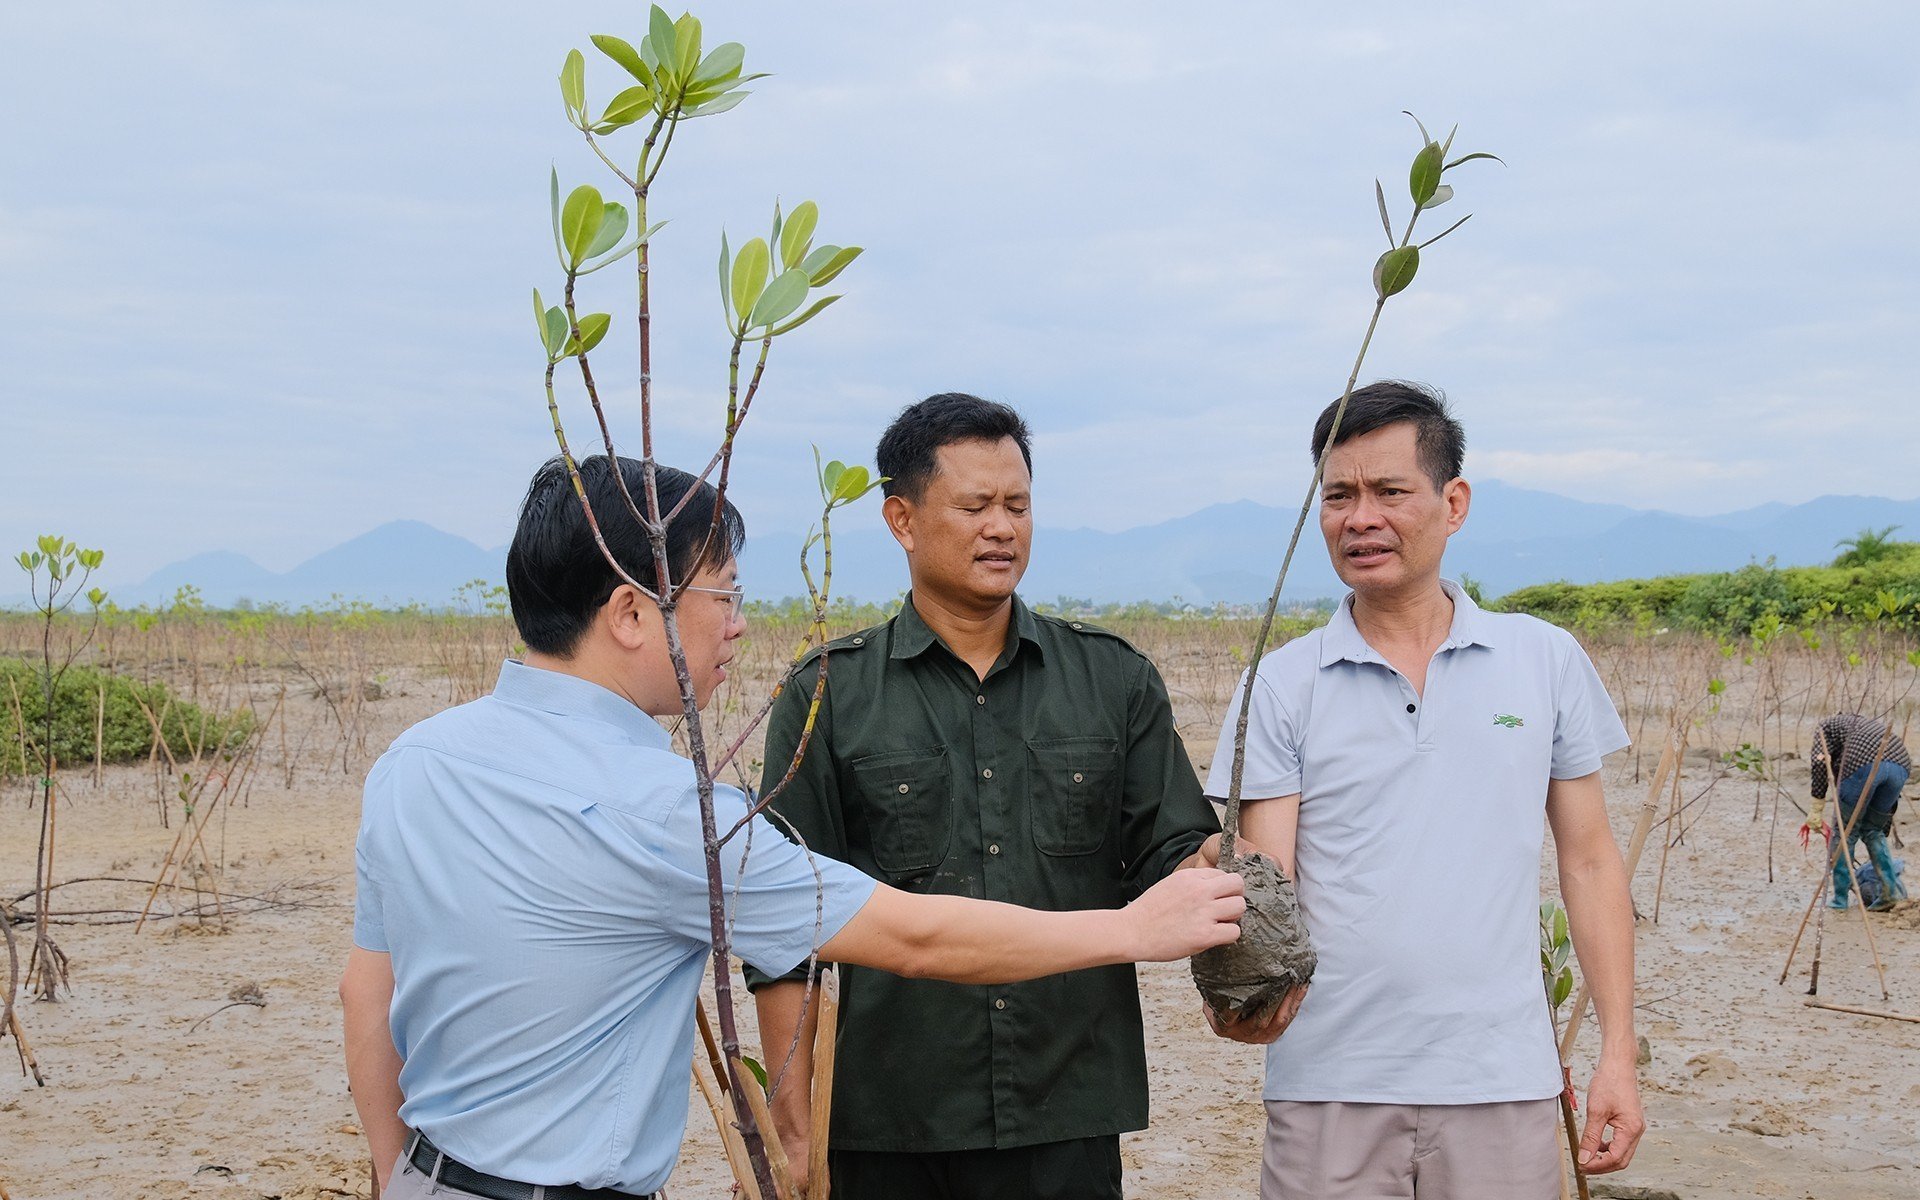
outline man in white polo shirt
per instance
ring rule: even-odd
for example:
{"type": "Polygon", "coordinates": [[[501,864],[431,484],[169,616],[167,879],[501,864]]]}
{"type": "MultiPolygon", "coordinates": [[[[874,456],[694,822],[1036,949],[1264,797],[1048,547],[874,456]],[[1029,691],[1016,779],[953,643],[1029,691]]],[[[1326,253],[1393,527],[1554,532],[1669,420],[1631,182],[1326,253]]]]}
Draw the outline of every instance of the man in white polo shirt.
{"type": "MultiPolygon", "coordinates": [[[[1485,612],[1439,572],[1447,539],[1466,521],[1471,490],[1460,474],[1465,435],[1435,393],[1392,380],[1354,391],[1325,463],[1320,522],[1337,573],[1352,590],[1325,626],[1265,656],[1256,670],[1243,781],[1242,829],[1292,876],[1320,961],[1309,995],[1264,1026],[1214,1023],[1221,1035],[1269,1045],[1264,1093],[1268,1116],[1262,1200],[1400,1197],[1543,1200],[1559,1194],[1562,1161],[1555,1136],[1562,1077],[1538,963],[1537,913],[1543,826],[1551,826],[1576,952],[1595,999],[1603,1049],[1589,1088],[1580,1154],[1587,1174],[1624,1168],[1644,1128],[1635,1072],[1632,908],[1623,864],[1608,824],[1599,772],[1603,756],[1629,742],[1608,695],[1583,650],[1568,633],[1528,616],[1485,612]]],[[[1210,771],[1208,794],[1226,796],[1240,692],[1237,688],[1210,771]]],[[[1315,423],[1314,455],[1328,442],[1334,405],[1315,423]]]]}

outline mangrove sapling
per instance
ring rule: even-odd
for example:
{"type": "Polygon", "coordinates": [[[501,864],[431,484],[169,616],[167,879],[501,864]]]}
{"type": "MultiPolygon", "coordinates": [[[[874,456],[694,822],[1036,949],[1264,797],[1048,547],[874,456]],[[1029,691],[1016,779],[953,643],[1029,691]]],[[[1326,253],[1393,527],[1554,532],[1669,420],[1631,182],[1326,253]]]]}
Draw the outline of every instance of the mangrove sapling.
{"type": "Polygon", "coordinates": [[[1264,1022],[1276,1012],[1289,993],[1309,982],[1317,962],[1290,881],[1269,858],[1237,854],[1241,793],[1253,683],[1271,633],[1288,571],[1323,475],[1326,452],[1337,441],[1341,422],[1387,300],[1411,284],[1419,267],[1421,251],[1451,233],[1469,218],[1465,216],[1423,243],[1411,240],[1421,213],[1451,200],[1454,189],[1442,180],[1448,172],[1466,162],[1496,157],[1480,151],[1448,160],[1456,129],[1443,142],[1432,139],[1416,116],[1422,143],[1410,168],[1408,186],[1413,208],[1397,242],[1384,190],[1376,179],[1376,202],[1389,248],[1376,260],[1371,277],[1376,298],[1365,333],[1320,452],[1248,660],[1250,664],[1240,691],[1219,866],[1244,876],[1247,908],[1239,941],[1205,951],[1192,959],[1192,973],[1206,1003],[1220,1017],[1264,1022]]]}
{"type": "MultiPolygon", "coordinates": [[[[1557,1041],[1560,1033],[1559,1010],[1573,992],[1573,971],[1569,961],[1573,949],[1567,913],[1559,901],[1549,900],[1539,905],[1540,955],[1543,981],[1550,1018],[1557,1041]]],[[[1569,1158],[1581,1200],[1589,1200],[1589,1188],[1578,1161],[1579,1136],[1574,1107],[1570,1074],[1562,1051],[1563,1088],[1559,1099],[1569,1158]]]]}
{"type": "MultiPolygon", "coordinates": [[[[741,1152],[729,1158],[743,1191],[761,1200],[781,1197],[766,1141],[747,1090],[757,1085],[743,1068],[730,973],[730,939],[713,790],[715,772],[684,647],[677,612],[689,580],[675,579],[667,550],[667,530],[696,492],[668,511],[659,500],[653,426],[651,239],[663,223],[648,224],[651,190],[684,121],[725,112],[745,98],[744,47],[731,41],[702,54],[702,25],[689,13],[676,20],[654,5],[646,37],[637,46],[610,35],[594,35],[593,44],[633,80],[596,114],[587,104],[584,55],[570,50],[558,78],[566,117],[595,156],[631,195],[631,210],[586,184],[562,196],[557,169],[549,178],[553,241],[564,278],[562,304],[550,306],[534,291],[534,317],[545,357],[544,392],[555,441],[594,541],[615,576],[656,603],[682,704],[681,731],[694,771],[705,849],[714,981],[720,1037],[717,1076],[724,1081],[741,1152]],[[578,289],[583,278],[633,256],[636,293],[641,487],[635,496],[621,468],[609,417],[589,357],[612,327],[611,313],[582,311],[578,289]],[[586,493],[562,417],[555,375],[570,360],[576,368],[621,500],[620,512],[596,512],[586,493]],[[655,587],[642,584],[610,551],[601,530],[611,521],[631,521],[644,533],[651,555],[655,587]],[[645,128],[644,139],[630,169],[612,157],[603,139],[630,127],[645,128]]],[[[809,200],[785,215],[776,204],[770,234],[748,240],[736,252],[722,235],[718,274],[728,353],[724,427],[718,448],[699,477],[717,489],[708,538],[718,537],[737,436],[758,395],[772,346],[838,299],[836,294],[810,299],[860,254],[860,248],[813,244],[819,209],[809,200]],[[743,381],[743,356],[751,362],[743,381]]],[[[831,491],[849,503],[868,489],[847,469],[831,491]]]]}
{"type": "Polygon", "coordinates": [[[32,602],[41,620],[41,661],[44,717],[42,734],[37,751],[42,818],[35,868],[36,906],[35,935],[30,949],[25,987],[43,1001],[56,1001],[60,987],[68,986],[66,954],[50,938],[45,914],[46,887],[51,881],[55,849],[56,809],[55,697],[59,682],[92,637],[106,593],[97,587],[85,591],[94,617],[83,635],[69,640],[62,654],[55,653],[53,635],[56,618],[71,609],[91,575],[103,562],[103,551],[83,548],[59,536],[42,535],[34,549],[20,552],[17,561],[29,577],[32,602]]]}

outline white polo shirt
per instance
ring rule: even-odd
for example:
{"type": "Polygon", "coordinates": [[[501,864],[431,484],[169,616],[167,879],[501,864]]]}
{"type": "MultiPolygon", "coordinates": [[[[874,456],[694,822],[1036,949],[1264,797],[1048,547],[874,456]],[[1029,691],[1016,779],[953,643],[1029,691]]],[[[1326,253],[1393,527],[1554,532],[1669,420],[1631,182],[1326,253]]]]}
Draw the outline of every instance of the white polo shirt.
{"type": "MultiPolygon", "coordinates": [[[[1299,900],[1319,957],[1310,991],[1294,1023],[1267,1052],[1266,1100],[1455,1104],[1544,1099],[1563,1086],[1538,959],[1539,878],[1548,780],[1586,776],[1630,740],[1591,662],[1571,634],[1532,617],[1482,611],[1454,583],[1442,581],[1455,606],[1451,631],[1428,667],[1424,698],[1367,643],[1352,620],[1350,594],[1325,625],[1262,658],[1253,692],[1242,795],[1261,799],[1301,794],[1297,852],[1299,900]]],[[[1236,687],[1209,774],[1208,795],[1226,796],[1241,689],[1236,687]]]]}

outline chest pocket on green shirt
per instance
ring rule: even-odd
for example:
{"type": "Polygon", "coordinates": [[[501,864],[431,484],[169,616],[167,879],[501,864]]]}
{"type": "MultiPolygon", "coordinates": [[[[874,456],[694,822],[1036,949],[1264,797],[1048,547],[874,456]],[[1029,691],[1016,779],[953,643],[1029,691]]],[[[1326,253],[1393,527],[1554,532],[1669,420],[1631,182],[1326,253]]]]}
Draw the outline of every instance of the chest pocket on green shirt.
{"type": "Polygon", "coordinates": [[[1118,804],[1122,759],[1115,738],[1088,737],[1029,743],[1033,837],[1038,849],[1051,856],[1089,855],[1102,847],[1118,804]]]}
{"type": "Polygon", "coordinates": [[[953,810],[946,748],[936,747],[929,749],[891,752],[854,760],[851,765],[860,799],[869,824],[870,843],[876,866],[894,875],[909,875],[927,872],[944,861],[950,848],[953,810]]]}

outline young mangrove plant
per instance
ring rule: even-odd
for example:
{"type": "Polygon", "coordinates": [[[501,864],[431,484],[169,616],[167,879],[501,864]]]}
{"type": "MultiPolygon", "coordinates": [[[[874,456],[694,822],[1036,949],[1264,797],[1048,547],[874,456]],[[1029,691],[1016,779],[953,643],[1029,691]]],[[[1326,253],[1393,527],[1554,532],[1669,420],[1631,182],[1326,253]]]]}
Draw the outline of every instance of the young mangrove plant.
{"type": "MultiPolygon", "coordinates": [[[[1274,1013],[1289,993],[1308,982],[1317,963],[1289,880],[1266,857],[1240,855],[1236,847],[1250,705],[1255,676],[1271,632],[1288,571],[1320,485],[1326,456],[1322,447],[1248,660],[1234,735],[1220,866],[1245,877],[1248,909],[1239,941],[1203,952],[1192,960],[1194,978],[1207,1004],[1220,1016],[1264,1021],[1274,1013]]],[[[1330,448],[1337,440],[1346,408],[1387,301],[1410,286],[1421,265],[1421,252],[1465,224],[1466,215],[1433,237],[1417,243],[1412,239],[1421,214],[1451,201],[1455,190],[1444,178],[1463,163],[1496,157],[1480,151],[1449,158],[1457,127],[1442,141],[1435,141],[1416,117],[1422,143],[1409,169],[1408,187],[1412,208],[1397,239],[1384,189],[1376,179],[1376,203],[1388,245],[1371,270],[1375,300],[1363,340],[1336,408],[1325,446],[1330,448]]]]}
{"type": "MultiPolygon", "coordinates": [[[[743,73],[745,50],[737,41],[706,48],[702,23],[689,14],[674,19],[656,5],[639,45],[611,35],[594,35],[593,45],[621,74],[621,86],[603,106],[589,103],[584,55],[569,51],[558,78],[565,116],[619,187],[617,200],[584,183],[563,192],[557,170],[549,177],[552,235],[563,279],[560,304],[550,305],[534,290],[534,317],[545,360],[545,396],[553,433],[596,542],[616,576],[649,597],[660,611],[683,706],[681,733],[694,766],[705,845],[714,982],[719,1023],[719,1083],[731,1101],[742,1154],[730,1157],[744,1193],[769,1200],[779,1196],[761,1120],[754,1114],[760,1086],[743,1068],[729,969],[730,938],[721,873],[721,846],[747,823],[724,832],[716,829],[712,781],[767,710],[717,759],[710,752],[685,654],[676,611],[689,580],[673,579],[667,555],[667,528],[695,492],[666,511],[657,492],[654,423],[652,239],[665,222],[650,220],[654,186],[684,123],[730,111],[750,94],[742,86],[762,75],[743,73]],[[611,461],[617,457],[612,421],[590,359],[614,325],[612,313],[585,310],[579,288],[586,277],[631,258],[638,371],[638,428],[643,485],[635,496],[617,467],[612,473],[624,500],[619,512],[595,512],[587,498],[562,416],[556,375],[570,363],[594,418],[598,440],[611,461]],[[657,587],[644,587],[610,552],[600,530],[618,520],[636,522],[650,546],[657,587]],[[609,138],[630,130],[642,131],[637,153],[614,151],[609,138]]],[[[809,200],[784,213],[776,203],[768,233],[735,246],[721,233],[717,278],[727,356],[719,444],[699,475],[718,489],[709,536],[718,536],[739,432],[760,394],[771,349],[841,297],[823,292],[861,253],[861,247],[816,242],[819,208],[809,200]]],[[[819,468],[823,505],[818,536],[830,555],[829,516],[877,486],[865,468],[835,464],[819,468]]],[[[794,659],[825,639],[826,581],[817,590],[808,579],[815,617],[794,659]]]]}

